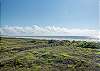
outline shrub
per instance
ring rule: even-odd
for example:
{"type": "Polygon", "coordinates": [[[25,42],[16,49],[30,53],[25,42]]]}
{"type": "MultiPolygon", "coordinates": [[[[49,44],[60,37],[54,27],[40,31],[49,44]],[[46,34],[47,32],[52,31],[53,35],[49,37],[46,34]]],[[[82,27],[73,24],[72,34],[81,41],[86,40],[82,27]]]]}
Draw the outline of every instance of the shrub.
{"type": "Polygon", "coordinates": [[[89,42],[83,41],[84,42],[80,42],[78,46],[78,47],[87,48],[98,48],[98,46],[99,48],[98,43],[93,42],[89,42]]]}

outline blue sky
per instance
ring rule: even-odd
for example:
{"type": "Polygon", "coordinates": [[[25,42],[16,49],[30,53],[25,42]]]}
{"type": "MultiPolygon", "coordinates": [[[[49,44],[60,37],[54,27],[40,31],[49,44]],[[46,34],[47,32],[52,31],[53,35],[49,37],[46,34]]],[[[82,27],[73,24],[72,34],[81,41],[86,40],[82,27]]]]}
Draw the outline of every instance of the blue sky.
{"type": "Polygon", "coordinates": [[[73,28],[77,29],[75,28],[82,29],[94,29],[98,30],[97,26],[98,24],[98,15],[99,15],[98,11],[99,13],[98,0],[0,0],[1,2],[1,26],[7,26],[7,25],[11,27],[16,26],[23,26],[21,27],[28,26],[33,26],[35,25],[43,27],[46,26],[53,26],[64,27],[73,29],[73,28]]]}

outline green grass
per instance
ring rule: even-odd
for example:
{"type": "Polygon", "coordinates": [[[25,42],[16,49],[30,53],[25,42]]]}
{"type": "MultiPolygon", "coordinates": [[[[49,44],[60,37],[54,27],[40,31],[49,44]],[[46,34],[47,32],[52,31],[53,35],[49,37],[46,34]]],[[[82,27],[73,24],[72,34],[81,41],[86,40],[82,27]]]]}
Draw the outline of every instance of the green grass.
{"type": "Polygon", "coordinates": [[[100,50],[99,52],[96,52],[96,54],[100,54],[100,50]]]}
{"type": "MultiPolygon", "coordinates": [[[[94,58],[95,54],[96,54],[100,54],[99,52],[96,53],[96,51],[95,49],[87,48],[83,48],[79,46],[78,46],[81,42],[82,41],[75,42],[77,41],[72,42],[74,41],[63,41],[63,44],[62,42],[54,41],[54,44],[57,43],[59,44],[56,46],[48,47],[36,48],[32,48],[27,50],[19,51],[15,50],[11,50],[11,49],[16,48],[21,48],[25,47],[29,48],[28,47],[36,45],[36,46],[41,45],[49,45],[51,41],[45,40],[22,39],[18,38],[19,39],[13,38],[1,38],[0,45],[0,71],[16,71],[14,70],[19,71],[91,71],[89,70],[94,71],[95,65],[95,56],[94,58]],[[7,50],[9,51],[4,51],[7,50]]],[[[98,65],[97,63],[96,65],[98,65]]]]}

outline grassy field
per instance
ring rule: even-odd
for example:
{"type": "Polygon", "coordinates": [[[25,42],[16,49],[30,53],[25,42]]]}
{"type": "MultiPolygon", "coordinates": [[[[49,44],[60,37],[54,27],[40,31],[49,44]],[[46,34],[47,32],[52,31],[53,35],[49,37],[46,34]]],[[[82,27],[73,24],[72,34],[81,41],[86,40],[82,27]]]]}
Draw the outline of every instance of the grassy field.
{"type": "Polygon", "coordinates": [[[0,37],[0,71],[100,71],[100,55],[100,51],[95,50],[99,48],[100,48],[100,43],[93,42],[79,41],[71,41],[65,40],[61,41],[55,40],[43,40],[31,39],[13,38],[7,38],[2,37],[1,39],[0,37]]]}

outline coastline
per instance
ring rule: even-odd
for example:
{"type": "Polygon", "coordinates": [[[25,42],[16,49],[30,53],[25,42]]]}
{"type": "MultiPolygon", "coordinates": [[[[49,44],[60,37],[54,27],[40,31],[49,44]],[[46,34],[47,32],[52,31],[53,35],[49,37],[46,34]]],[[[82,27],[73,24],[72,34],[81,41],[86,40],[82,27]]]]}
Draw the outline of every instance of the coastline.
{"type": "Polygon", "coordinates": [[[100,42],[100,39],[98,38],[94,38],[87,36],[0,36],[1,37],[14,38],[19,38],[32,39],[36,39],[40,40],[38,39],[43,40],[57,40],[62,41],[63,40],[76,41],[81,41],[94,42],[100,42]],[[81,38],[80,39],[80,37],[81,37],[81,38]]]}

